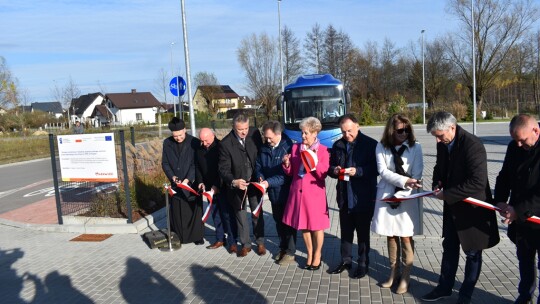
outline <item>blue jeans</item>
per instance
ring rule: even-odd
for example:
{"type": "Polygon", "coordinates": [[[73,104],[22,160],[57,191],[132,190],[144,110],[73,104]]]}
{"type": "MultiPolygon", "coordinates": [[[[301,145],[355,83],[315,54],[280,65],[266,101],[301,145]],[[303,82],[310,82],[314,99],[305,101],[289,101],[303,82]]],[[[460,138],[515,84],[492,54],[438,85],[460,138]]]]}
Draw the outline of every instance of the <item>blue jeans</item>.
{"type": "MultiPolygon", "coordinates": [[[[451,293],[454,285],[459,261],[460,251],[460,241],[453,220],[451,219],[445,223],[445,229],[444,233],[445,237],[442,243],[443,249],[443,255],[441,265],[441,272],[437,289],[443,293],[451,293]]],[[[466,257],[466,261],[463,281],[459,293],[459,298],[471,299],[474,288],[481,272],[482,260],[482,250],[464,250],[466,257]]]]}
{"type": "Polygon", "coordinates": [[[214,204],[212,212],[212,217],[216,231],[216,241],[224,242],[227,241],[227,245],[229,246],[236,243],[237,233],[236,222],[231,220],[231,215],[232,209],[226,200],[225,195],[219,195],[219,194],[214,197],[214,204]],[[225,239],[225,232],[227,235],[227,239],[225,239]]]}

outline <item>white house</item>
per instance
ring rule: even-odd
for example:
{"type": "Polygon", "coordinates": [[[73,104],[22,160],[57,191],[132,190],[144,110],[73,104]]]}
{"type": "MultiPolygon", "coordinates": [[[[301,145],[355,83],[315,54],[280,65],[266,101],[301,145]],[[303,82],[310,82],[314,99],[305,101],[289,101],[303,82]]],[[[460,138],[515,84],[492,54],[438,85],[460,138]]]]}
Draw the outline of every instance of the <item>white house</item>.
{"type": "Polygon", "coordinates": [[[160,102],[149,92],[138,92],[134,89],[132,89],[131,93],[110,93],[105,96],[104,104],[113,115],[111,123],[114,125],[129,125],[141,123],[156,123],[156,114],[161,107],[160,102]]]}
{"type": "Polygon", "coordinates": [[[87,123],[97,127],[101,125],[93,119],[93,114],[95,106],[103,104],[104,98],[102,93],[97,92],[97,93],[82,95],[78,98],[72,99],[71,104],[69,110],[68,108],[71,121],[74,122],[78,120],[83,123],[87,123]]]}

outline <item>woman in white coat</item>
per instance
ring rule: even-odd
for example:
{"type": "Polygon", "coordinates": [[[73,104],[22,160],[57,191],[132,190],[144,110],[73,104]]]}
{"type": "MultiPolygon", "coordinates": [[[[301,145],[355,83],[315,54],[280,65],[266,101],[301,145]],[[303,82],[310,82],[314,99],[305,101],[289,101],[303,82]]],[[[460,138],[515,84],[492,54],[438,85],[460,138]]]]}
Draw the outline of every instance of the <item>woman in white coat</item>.
{"type": "Polygon", "coordinates": [[[388,203],[380,200],[385,198],[405,196],[412,194],[420,187],[423,168],[422,150],[420,144],[416,142],[411,122],[407,117],[396,113],[388,120],[381,140],[376,149],[376,156],[378,172],[381,178],[377,186],[377,191],[375,207],[371,230],[377,234],[387,236],[388,250],[391,271],[388,280],[380,284],[381,287],[390,288],[393,284],[395,278],[399,276],[398,257],[401,246],[401,257],[403,264],[401,271],[401,279],[395,293],[401,294],[407,291],[409,283],[409,279],[414,257],[414,245],[412,236],[422,234],[422,224],[421,217],[422,207],[420,199],[405,200],[400,203],[388,203]]]}

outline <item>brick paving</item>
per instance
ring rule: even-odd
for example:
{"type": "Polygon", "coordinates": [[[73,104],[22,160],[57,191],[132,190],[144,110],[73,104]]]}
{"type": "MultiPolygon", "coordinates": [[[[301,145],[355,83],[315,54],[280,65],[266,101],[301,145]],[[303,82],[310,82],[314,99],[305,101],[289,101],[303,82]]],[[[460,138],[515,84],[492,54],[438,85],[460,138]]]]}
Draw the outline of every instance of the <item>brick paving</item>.
{"type": "MultiPolygon", "coordinates": [[[[300,268],[306,261],[305,249],[300,233],[298,240],[297,265],[281,266],[274,263],[271,257],[277,250],[277,240],[269,202],[264,204],[268,254],[259,257],[252,251],[245,259],[230,255],[224,249],[210,250],[189,243],[176,252],[163,252],[148,247],[138,234],[115,235],[102,242],[70,242],[78,234],[37,231],[0,224],[0,303],[301,303],[421,303],[419,298],[436,286],[442,253],[441,242],[442,202],[431,198],[424,199],[424,235],[415,237],[416,254],[409,292],[402,296],[378,287],[377,283],[385,278],[388,271],[388,263],[385,238],[373,234],[371,240],[370,267],[368,276],[362,279],[351,279],[347,272],[337,275],[330,275],[325,272],[340,262],[338,213],[335,201],[335,181],[328,180],[328,197],[332,227],[325,231],[325,242],[323,248],[323,265],[319,271],[307,271],[300,268]]],[[[506,228],[500,225],[501,243],[495,247],[485,251],[482,273],[473,296],[473,303],[514,303],[519,278],[514,246],[505,235],[506,228]]],[[[478,131],[488,150],[490,184],[492,188],[503,160],[507,142],[507,124],[481,124],[478,131]]],[[[435,153],[435,141],[420,126],[416,126],[416,132],[425,154],[424,185],[430,185],[435,153]]],[[[436,303],[454,303],[462,280],[465,260],[462,256],[452,297],[436,303]]],[[[367,134],[379,140],[383,127],[361,128],[367,134]]],[[[207,244],[214,241],[211,221],[206,228],[207,244]]],[[[471,125],[465,125],[465,129],[471,129],[471,125]]]]}

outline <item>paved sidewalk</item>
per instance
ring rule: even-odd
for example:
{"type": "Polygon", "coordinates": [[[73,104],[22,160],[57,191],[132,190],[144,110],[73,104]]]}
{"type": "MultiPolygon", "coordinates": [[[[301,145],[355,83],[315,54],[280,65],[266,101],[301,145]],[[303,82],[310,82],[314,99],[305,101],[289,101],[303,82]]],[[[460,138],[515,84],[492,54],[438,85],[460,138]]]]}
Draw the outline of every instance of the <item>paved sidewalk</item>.
{"type": "MultiPolygon", "coordinates": [[[[338,213],[335,201],[335,181],[329,179],[328,194],[332,227],[326,231],[323,249],[323,267],[318,271],[306,271],[299,267],[305,265],[305,249],[300,233],[298,240],[297,265],[279,267],[270,257],[277,251],[277,239],[269,201],[264,204],[268,253],[263,257],[251,252],[245,259],[230,255],[224,249],[210,250],[191,244],[185,245],[177,252],[163,252],[149,248],[138,234],[115,235],[101,242],[70,242],[79,234],[34,231],[0,224],[0,303],[255,303],[421,303],[419,298],[436,286],[442,253],[441,246],[442,202],[431,198],[424,199],[424,235],[415,237],[416,254],[409,292],[403,295],[396,295],[388,289],[381,289],[377,285],[389,272],[385,238],[372,234],[369,275],[361,280],[350,278],[346,272],[339,275],[330,275],[325,272],[340,262],[338,213]]],[[[500,225],[501,243],[494,248],[485,251],[482,273],[473,297],[473,303],[513,303],[519,279],[514,245],[506,238],[505,227],[500,225]]],[[[496,175],[500,169],[508,140],[506,124],[496,125],[482,125],[479,131],[488,151],[490,183],[493,188],[496,175]]],[[[435,153],[434,139],[416,126],[416,133],[424,149],[425,185],[430,185],[435,153]]],[[[436,303],[454,303],[463,277],[464,259],[462,255],[454,294],[451,298],[436,303]]],[[[379,127],[361,129],[378,140],[383,129],[379,127]]],[[[210,222],[206,230],[207,244],[214,241],[212,226],[210,222]]]]}

